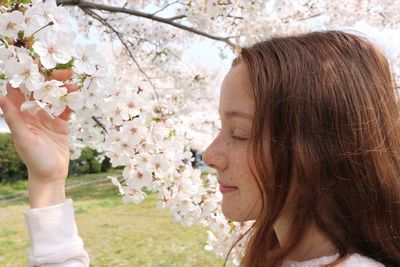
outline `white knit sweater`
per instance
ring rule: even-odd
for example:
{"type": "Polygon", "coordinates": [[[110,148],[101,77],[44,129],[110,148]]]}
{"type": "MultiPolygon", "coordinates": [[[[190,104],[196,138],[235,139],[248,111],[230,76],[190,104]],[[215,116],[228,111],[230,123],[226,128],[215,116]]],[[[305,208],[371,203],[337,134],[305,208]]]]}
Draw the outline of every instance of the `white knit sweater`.
{"type": "MultiPolygon", "coordinates": [[[[57,205],[41,208],[28,209],[25,213],[25,217],[31,241],[31,248],[29,254],[29,266],[58,267],[88,267],[90,261],[89,256],[84,248],[84,244],[78,233],[75,221],[73,203],[72,199],[67,199],[66,202],[57,205]]],[[[357,254],[352,254],[343,263],[337,266],[344,267],[384,267],[384,265],[370,258],[357,254]]],[[[284,264],[285,267],[315,267],[330,263],[336,259],[338,255],[333,255],[300,262],[289,261],[284,264]]]]}

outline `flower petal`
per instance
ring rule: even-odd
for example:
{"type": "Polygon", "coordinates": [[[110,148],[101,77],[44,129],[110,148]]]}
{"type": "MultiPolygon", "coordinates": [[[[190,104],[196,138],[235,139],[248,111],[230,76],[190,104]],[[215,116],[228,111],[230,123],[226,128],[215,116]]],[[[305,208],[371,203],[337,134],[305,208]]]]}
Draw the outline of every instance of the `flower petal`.
{"type": "Polygon", "coordinates": [[[68,52],[64,51],[57,51],[52,55],[55,61],[58,63],[64,64],[69,62],[71,60],[71,56],[68,52]]]}
{"type": "Polygon", "coordinates": [[[51,55],[45,55],[47,56],[40,57],[41,64],[46,68],[48,69],[52,69],[55,68],[55,67],[57,63],[51,55]]]}
{"type": "Polygon", "coordinates": [[[69,107],[70,108],[75,111],[81,108],[82,108],[84,100],[83,95],[81,92],[77,91],[76,92],[72,92],[67,95],[66,97],[67,99],[67,103],[69,107]]]}

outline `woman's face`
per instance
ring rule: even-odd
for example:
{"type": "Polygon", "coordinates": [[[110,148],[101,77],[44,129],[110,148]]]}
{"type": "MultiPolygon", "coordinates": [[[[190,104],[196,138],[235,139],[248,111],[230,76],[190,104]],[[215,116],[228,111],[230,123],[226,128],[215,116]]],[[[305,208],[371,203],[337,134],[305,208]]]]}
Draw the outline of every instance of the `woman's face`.
{"type": "Polygon", "coordinates": [[[261,199],[257,183],[250,170],[248,154],[249,139],[252,126],[252,120],[254,112],[254,101],[250,92],[250,85],[246,73],[245,68],[241,62],[232,68],[226,76],[222,84],[220,95],[219,112],[221,120],[221,129],[218,135],[204,153],[203,158],[204,162],[211,167],[216,169],[218,173],[218,180],[223,197],[222,202],[222,210],[226,218],[235,221],[243,221],[256,219],[260,211],[261,203],[261,199]]]}

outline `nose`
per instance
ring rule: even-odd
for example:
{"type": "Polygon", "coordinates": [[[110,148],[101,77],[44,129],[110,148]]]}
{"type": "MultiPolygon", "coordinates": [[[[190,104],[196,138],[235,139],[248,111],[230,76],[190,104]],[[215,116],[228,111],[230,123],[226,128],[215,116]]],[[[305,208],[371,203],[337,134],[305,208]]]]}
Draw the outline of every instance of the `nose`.
{"type": "Polygon", "coordinates": [[[223,147],[221,142],[220,135],[218,135],[203,153],[202,155],[202,159],[208,166],[217,170],[218,171],[225,169],[228,165],[228,161],[226,155],[227,151],[223,147]]]}

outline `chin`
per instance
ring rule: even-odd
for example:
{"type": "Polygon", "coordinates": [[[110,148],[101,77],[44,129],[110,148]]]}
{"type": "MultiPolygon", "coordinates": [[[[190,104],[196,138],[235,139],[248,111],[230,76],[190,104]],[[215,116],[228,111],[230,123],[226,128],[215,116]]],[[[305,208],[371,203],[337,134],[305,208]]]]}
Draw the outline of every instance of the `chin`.
{"type": "Polygon", "coordinates": [[[232,207],[224,207],[226,206],[222,204],[222,212],[226,219],[230,221],[241,222],[252,220],[246,216],[244,216],[237,210],[236,210],[232,207]]]}
{"type": "Polygon", "coordinates": [[[222,212],[226,219],[232,221],[239,222],[243,222],[253,220],[257,219],[252,209],[250,208],[246,208],[244,212],[237,207],[233,206],[234,205],[227,204],[222,201],[222,212]]]}

